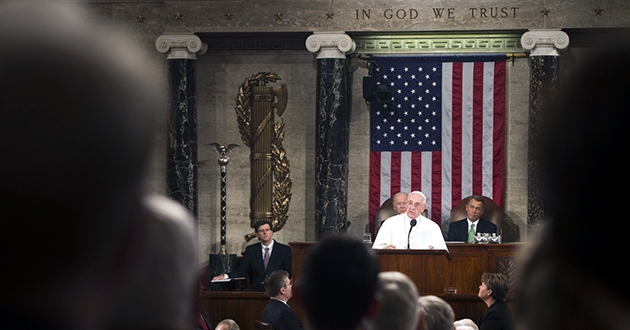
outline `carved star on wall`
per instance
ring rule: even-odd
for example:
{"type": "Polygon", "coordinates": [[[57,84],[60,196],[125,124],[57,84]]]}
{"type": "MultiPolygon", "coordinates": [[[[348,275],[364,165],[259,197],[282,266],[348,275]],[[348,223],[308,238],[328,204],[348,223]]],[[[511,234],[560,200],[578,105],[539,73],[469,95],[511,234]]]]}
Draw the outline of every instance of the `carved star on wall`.
{"type": "Polygon", "coordinates": [[[234,15],[229,12],[228,12],[225,14],[226,20],[232,20],[232,16],[234,15]]]}
{"type": "Polygon", "coordinates": [[[276,20],[282,20],[283,14],[279,11],[274,15],[276,16],[276,20]]]}
{"type": "Polygon", "coordinates": [[[143,23],[145,18],[144,16],[140,15],[136,17],[137,21],[137,23],[143,23]]]}
{"type": "Polygon", "coordinates": [[[330,11],[326,13],[327,19],[333,19],[334,13],[335,12],[330,11]]]}
{"type": "Polygon", "coordinates": [[[549,10],[545,8],[542,8],[544,9],[540,11],[541,13],[541,17],[545,17],[548,16],[548,15],[550,11],[551,10],[549,10]]]}
{"type": "Polygon", "coordinates": [[[180,12],[177,12],[175,16],[175,18],[177,21],[181,20],[184,15],[180,14],[180,12]]]}
{"type": "Polygon", "coordinates": [[[602,16],[603,9],[602,9],[598,6],[599,7],[593,10],[595,12],[595,16],[602,16]]]}

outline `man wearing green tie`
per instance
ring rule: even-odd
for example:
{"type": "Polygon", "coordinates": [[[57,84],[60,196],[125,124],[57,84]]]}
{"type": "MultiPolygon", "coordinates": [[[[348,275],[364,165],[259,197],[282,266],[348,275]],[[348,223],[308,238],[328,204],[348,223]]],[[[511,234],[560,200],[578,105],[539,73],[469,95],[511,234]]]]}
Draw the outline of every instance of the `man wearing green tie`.
{"type": "Polygon", "coordinates": [[[466,205],[467,218],[456,221],[450,223],[446,241],[453,241],[473,243],[476,233],[497,233],[497,226],[491,222],[481,219],[480,218],[484,210],[484,201],[481,195],[472,195],[469,199],[466,205]]]}

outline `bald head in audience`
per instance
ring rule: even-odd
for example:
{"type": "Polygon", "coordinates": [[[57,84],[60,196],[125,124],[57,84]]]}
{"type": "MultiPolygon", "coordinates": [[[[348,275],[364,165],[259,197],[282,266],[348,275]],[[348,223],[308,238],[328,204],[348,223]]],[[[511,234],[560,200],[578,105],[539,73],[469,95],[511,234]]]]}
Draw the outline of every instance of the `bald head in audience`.
{"type": "Polygon", "coordinates": [[[464,318],[455,321],[454,324],[456,330],[478,330],[478,327],[475,322],[468,318],[464,318]]]}
{"type": "Polygon", "coordinates": [[[221,321],[220,321],[215,328],[215,330],[240,330],[240,328],[239,326],[234,320],[230,319],[225,319],[221,321]]]}
{"type": "Polygon", "coordinates": [[[192,219],[187,210],[163,197],[151,197],[146,194],[144,180],[154,136],[157,113],[165,104],[164,91],[148,65],[146,55],[108,29],[96,29],[84,22],[85,12],[58,2],[5,1],[0,4],[0,54],[0,140],[0,153],[6,157],[0,164],[0,206],[3,228],[0,234],[0,257],[5,271],[0,286],[0,324],[28,328],[99,329],[108,328],[183,328],[191,323],[196,285],[196,238],[192,219]]]}

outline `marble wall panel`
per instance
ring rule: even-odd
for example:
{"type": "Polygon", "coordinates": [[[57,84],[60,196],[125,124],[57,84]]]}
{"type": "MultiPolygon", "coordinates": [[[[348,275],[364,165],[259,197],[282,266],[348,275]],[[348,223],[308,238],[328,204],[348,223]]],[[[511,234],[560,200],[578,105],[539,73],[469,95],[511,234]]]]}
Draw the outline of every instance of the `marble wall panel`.
{"type": "Polygon", "coordinates": [[[519,227],[521,240],[525,240],[527,235],[527,153],[529,106],[529,58],[517,58],[512,61],[508,61],[507,70],[507,100],[505,141],[506,149],[504,210],[507,218],[519,227]]]}
{"type": "Polygon", "coordinates": [[[289,219],[282,229],[273,235],[277,240],[286,243],[292,241],[305,241],[307,224],[313,227],[313,199],[306,200],[307,190],[314,190],[313,181],[305,177],[314,171],[314,126],[311,122],[315,120],[315,108],[314,95],[316,71],[312,67],[313,55],[306,50],[302,52],[268,53],[209,53],[198,57],[198,89],[200,96],[198,100],[198,130],[200,155],[199,190],[202,195],[199,199],[200,235],[200,259],[218,251],[220,228],[220,194],[219,167],[217,163],[218,154],[207,144],[215,141],[223,145],[234,143],[241,145],[229,154],[230,162],[227,169],[227,248],[229,253],[240,253],[246,245],[256,241],[245,242],[244,235],[251,232],[249,216],[250,176],[249,148],[244,145],[238,127],[235,109],[237,92],[246,79],[259,72],[275,71],[282,79],[267,86],[276,86],[286,82],[288,91],[288,103],[282,118],[285,123],[285,139],[283,143],[290,165],[292,184],[292,197],[288,214],[289,219]]]}

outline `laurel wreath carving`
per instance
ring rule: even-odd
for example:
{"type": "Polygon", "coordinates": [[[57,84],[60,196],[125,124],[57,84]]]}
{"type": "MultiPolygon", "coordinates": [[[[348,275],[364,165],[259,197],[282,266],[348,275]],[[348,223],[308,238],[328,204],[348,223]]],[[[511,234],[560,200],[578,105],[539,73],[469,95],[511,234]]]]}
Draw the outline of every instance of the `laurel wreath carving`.
{"type": "MultiPolygon", "coordinates": [[[[271,146],[273,165],[274,186],[272,212],[273,213],[272,228],[274,232],[280,230],[284,225],[288,218],[287,214],[289,207],[291,196],[291,190],[292,182],[290,178],[289,162],[282,144],[284,137],[284,121],[280,118],[278,122],[274,124],[274,138],[271,146]]],[[[271,72],[260,72],[247,78],[239,88],[236,100],[236,108],[237,120],[242,140],[246,146],[251,147],[251,127],[250,122],[251,94],[252,86],[258,85],[263,86],[270,82],[275,82],[281,78],[276,74],[271,72]]],[[[247,234],[246,240],[253,238],[254,234],[247,234]]]]}
{"type": "Polygon", "coordinates": [[[273,227],[279,229],[283,227],[288,218],[287,214],[291,197],[291,189],[292,183],[290,178],[289,163],[285,150],[282,145],[282,142],[284,138],[284,123],[281,118],[274,126],[274,138],[272,142],[272,155],[274,163],[273,172],[274,170],[274,197],[272,209],[274,218],[272,222],[273,227]]]}
{"type": "Polygon", "coordinates": [[[250,144],[251,137],[249,120],[251,103],[250,100],[252,86],[257,85],[263,86],[270,82],[275,82],[281,78],[277,74],[270,72],[259,72],[246,79],[239,89],[236,100],[236,108],[237,120],[242,140],[246,146],[251,147],[250,144]]]}

